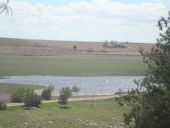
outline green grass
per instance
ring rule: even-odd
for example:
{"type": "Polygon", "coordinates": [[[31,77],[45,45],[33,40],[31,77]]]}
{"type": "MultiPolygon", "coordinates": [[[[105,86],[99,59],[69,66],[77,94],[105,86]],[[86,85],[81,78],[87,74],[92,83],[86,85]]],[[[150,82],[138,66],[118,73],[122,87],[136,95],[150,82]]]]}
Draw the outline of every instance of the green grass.
{"type": "Polygon", "coordinates": [[[61,57],[40,57],[24,56],[26,57],[20,56],[0,56],[0,76],[27,75],[48,75],[69,76],[99,76],[126,75],[142,75],[144,74],[146,69],[146,65],[142,63],[142,58],[139,56],[83,56],[61,57]]]}
{"type": "Polygon", "coordinates": [[[10,94],[16,90],[17,88],[24,87],[25,89],[36,90],[46,88],[44,86],[30,85],[18,84],[20,85],[16,84],[12,84],[0,83],[0,93],[5,93],[10,94]]]}
{"type": "Polygon", "coordinates": [[[17,88],[24,87],[25,89],[36,90],[45,88],[45,86],[30,85],[16,84],[12,84],[0,83],[0,100],[8,102],[10,102],[10,96],[17,88]]]}
{"type": "Polygon", "coordinates": [[[115,101],[110,99],[111,100],[99,100],[95,101],[95,105],[93,107],[90,101],[72,102],[71,105],[72,105],[71,109],[61,109],[57,103],[54,103],[44,104],[39,108],[34,108],[30,111],[25,109],[21,107],[11,107],[9,108],[5,111],[0,111],[0,128],[85,128],[89,127],[93,128],[110,128],[123,123],[123,113],[129,111],[130,108],[128,106],[122,107],[119,106],[115,101]],[[92,126],[88,126],[89,123],[92,123],[92,126]]]}

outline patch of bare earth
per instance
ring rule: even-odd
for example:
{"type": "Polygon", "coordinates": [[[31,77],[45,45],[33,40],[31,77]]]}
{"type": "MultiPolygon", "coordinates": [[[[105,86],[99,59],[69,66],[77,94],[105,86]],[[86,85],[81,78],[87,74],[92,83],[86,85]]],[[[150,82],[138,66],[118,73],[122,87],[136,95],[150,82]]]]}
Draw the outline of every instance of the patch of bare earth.
{"type": "Polygon", "coordinates": [[[18,39],[0,38],[0,55],[10,55],[29,56],[54,56],[73,55],[139,55],[139,53],[138,51],[140,47],[145,48],[143,49],[148,50],[152,48],[153,46],[153,44],[140,43],[123,43],[123,45],[127,48],[105,48],[101,45],[103,45],[103,42],[90,42],[70,41],[59,41],[39,40],[34,40],[18,39]],[[76,49],[74,49],[74,46],[76,46],[76,49]]]}

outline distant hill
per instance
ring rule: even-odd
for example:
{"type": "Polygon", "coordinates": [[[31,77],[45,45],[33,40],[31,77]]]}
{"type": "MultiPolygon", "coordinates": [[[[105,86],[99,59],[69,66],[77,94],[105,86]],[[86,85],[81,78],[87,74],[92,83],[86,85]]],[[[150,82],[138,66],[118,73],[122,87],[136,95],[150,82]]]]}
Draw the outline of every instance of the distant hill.
{"type": "Polygon", "coordinates": [[[153,44],[139,43],[121,43],[127,48],[107,48],[103,47],[103,43],[105,42],[91,42],[71,41],[60,41],[42,40],[20,39],[4,38],[0,38],[0,55],[9,55],[28,56],[53,56],[72,55],[139,55],[138,51],[140,47],[145,48],[143,49],[147,50],[151,49],[154,45],[153,44]]]}

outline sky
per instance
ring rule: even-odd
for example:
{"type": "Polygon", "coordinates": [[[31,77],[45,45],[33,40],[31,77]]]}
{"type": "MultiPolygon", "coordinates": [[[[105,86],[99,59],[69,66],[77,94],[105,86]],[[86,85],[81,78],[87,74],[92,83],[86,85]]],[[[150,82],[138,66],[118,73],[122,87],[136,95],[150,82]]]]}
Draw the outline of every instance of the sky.
{"type": "MultiPolygon", "coordinates": [[[[170,0],[11,0],[9,5],[12,9],[13,14],[8,16],[4,14],[0,14],[0,37],[18,38],[35,39],[60,40],[83,41],[103,41],[107,40],[136,42],[143,43],[155,43],[159,33],[159,30],[157,26],[157,22],[161,16],[167,17],[168,11],[170,8],[170,0]]],[[[5,2],[5,0],[0,0],[0,2],[5,2]]]]}

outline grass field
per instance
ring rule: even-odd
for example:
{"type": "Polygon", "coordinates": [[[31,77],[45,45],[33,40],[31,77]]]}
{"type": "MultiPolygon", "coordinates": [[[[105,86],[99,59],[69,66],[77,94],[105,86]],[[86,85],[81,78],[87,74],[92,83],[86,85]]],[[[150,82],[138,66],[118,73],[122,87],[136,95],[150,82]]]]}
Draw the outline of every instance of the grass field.
{"type": "Polygon", "coordinates": [[[25,89],[36,90],[46,88],[44,86],[30,85],[18,84],[20,85],[16,84],[12,84],[0,83],[0,93],[6,93],[10,94],[16,90],[18,88],[24,87],[25,89]]]}
{"type": "Polygon", "coordinates": [[[124,56],[118,55],[116,56],[81,56],[49,57],[43,57],[21,56],[0,56],[0,76],[4,76],[23,75],[49,75],[68,76],[101,76],[122,75],[142,75],[144,74],[146,69],[146,65],[142,63],[142,58],[139,56],[124,56]]]}
{"type": "Polygon", "coordinates": [[[111,128],[118,127],[122,126],[123,122],[123,113],[128,111],[130,108],[127,106],[121,107],[112,99],[108,100],[99,100],[95,101],[94,105],[92,107],[92,101],[89,101],[73,102],[70,104],[72,105],[71,109],[61,109],[57,103],[52,103],[44,104],[39,108],[34,108],[30,111],[31,110],[26,110],[22,107],[10,107],[5,111],[0,111],[0,128],[88,128],[86,127],[95,128],[111,128]]]}
{"type": "Polygon", "coordinates": [[[0,83],[0,100],[7,101],[5,102],[10,102],[10,97],[11,93],[12,93],[18,88],[24,87],[25,89],[36,90],[46,88],[43,86],[29,85],[20,84],[22,85],[14,84],[12,84],[0,83]]]}

